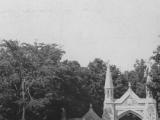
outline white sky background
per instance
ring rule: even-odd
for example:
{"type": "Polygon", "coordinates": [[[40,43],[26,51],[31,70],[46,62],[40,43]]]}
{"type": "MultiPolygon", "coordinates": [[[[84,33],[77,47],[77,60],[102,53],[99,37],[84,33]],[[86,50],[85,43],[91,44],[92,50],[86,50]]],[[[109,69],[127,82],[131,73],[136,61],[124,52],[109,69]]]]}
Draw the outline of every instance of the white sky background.
{"type": "Polygon", "coordinates": [[[160,34],[160,0],[4,0],[0,2],[0,39],[16,39],[22,42],[27,42],[32,43],[36,41],[38,42],[51,43],[59,43],[66,52],[64,58],[66,59],[79,61],[82,66],[86,66],[89,62],[94,60],[94,58],[100,58],[106,61],[109,59],[111,63],[117,65],[122,71],[132,69],[133,65],[135,62],[136,58],[140,59],[141,58],[148,59],[152,54],[152,53],[160,43],[160,37],[158,37],[160,34]]]}

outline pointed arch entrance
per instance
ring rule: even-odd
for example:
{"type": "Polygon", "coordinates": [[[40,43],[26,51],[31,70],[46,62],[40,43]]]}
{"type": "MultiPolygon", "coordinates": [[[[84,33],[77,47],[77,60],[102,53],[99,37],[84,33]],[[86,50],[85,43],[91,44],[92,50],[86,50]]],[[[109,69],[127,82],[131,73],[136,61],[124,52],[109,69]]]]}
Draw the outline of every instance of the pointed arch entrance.
{"type": "Polygon", "coordinates": [[[117,115],[117,117],[116,115],[117,119],[119,119],[125,115],[129,113],[131,113],[135,115],[141,119],[143,119],[143,116],[145,107],[146,99],[140,98],[135,94],[131,88],[130,84],[129,87],[125,94],[119,99],[115,100],[115,111],[117,115]]]}
{"type": "Polygon", "coordinates": [[[121,118],[125,117],[125,116],[130,114],[137,117],[138,118],[140,119],[138,120],[142,120],[143,118],[143,116],[142,116],[138,113],[134,111],[130,110],[129,110],[127,111],[126,111],[122,113],[118,116],[118,120],[124,120],[121,118]]]}
{"type": "Polygon", "coordinates": [[[126,112],[119,116],[118,120],[142,120],[143,119],[142,116],[141,116],[138,114],[134,112],[129,110],[129,111],[126,112]]]}

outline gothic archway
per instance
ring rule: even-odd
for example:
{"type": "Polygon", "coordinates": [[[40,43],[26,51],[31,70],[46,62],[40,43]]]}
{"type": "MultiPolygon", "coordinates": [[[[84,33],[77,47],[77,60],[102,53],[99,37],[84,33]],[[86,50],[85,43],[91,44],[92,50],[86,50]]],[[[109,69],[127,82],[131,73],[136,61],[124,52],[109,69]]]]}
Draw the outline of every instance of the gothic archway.
{"type": "Polygon", "coordinates": [[[141,115],[134,111],[130,110],[126,111],[122,113],[118,116],[118,120],[142,120],[143,118],[141,115]]]}
{"type": "Polygon", "coordinates": [[[139,116],[136,116],[138,115],[134,113],[129,111],[130,112],[125,113],[123,116],[119,116],[121,117],[117,120],[141,120],[143,119],[139,116]]]}

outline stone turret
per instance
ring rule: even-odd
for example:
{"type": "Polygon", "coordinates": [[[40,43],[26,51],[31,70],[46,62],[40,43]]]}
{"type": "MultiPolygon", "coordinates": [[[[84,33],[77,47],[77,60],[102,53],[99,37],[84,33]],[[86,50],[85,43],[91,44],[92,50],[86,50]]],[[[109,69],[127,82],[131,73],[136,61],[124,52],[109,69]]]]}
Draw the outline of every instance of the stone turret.
{"type": "Polygon", "coordinates": [[[148,64],[145,72],[145,76],[143,77],[146,77],[146,101],[144,111],[144,116],[143,120],[157,120],[157,113],[156,106],[156,102],[153,97],[151,90],[148,88],[147,84],[150,84],[152,82],[151,69],[152,65],[150,61],[149,64],[148,64]]]}
{"type": "Polygon", "coordinates": [[[114,88],[113,87],[112,74],[111,76],[110,66],[108,62],[107,67],[106,76],[105,80],[105,84],[104,88],[105,94],[104,104],[103,117],[102,115],[103,120],[114,120],[114,105],[113,90],[114,88]]]}
{"type": "Polygon", "coordinates": [[[151,83],[152,82],[151,69],[151,64],[150,62],[147,66],[145,73],[145,76],[143,77],[146,77],[146,99],[149,101],[149,100],[153,100],[152,92],[151,91],[148,87],[147,85],[151,83]]]}

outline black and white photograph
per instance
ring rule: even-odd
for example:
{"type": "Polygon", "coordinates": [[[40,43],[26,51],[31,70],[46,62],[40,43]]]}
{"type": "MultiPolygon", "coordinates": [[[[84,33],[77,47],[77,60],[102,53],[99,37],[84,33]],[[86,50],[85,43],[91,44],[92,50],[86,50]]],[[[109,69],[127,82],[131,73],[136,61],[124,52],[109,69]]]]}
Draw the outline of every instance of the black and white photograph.
{"type": "Polygon", "coordinates": [[[0,0],[0,120],[160,120],[160,0],[0,0]]]}

